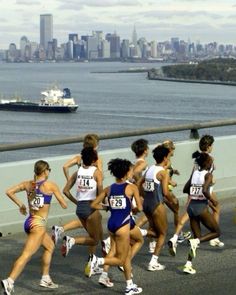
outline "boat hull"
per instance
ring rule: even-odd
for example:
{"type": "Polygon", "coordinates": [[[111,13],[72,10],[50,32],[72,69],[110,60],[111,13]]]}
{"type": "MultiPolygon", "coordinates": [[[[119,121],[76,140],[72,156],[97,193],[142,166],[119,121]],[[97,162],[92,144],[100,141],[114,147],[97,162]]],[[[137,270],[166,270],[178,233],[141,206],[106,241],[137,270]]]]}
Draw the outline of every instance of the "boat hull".
{"type": "Polygon", "coordinates": [[[77,111],[78,107],[78,105],[70,106],[56,106],[42,105],[31,103],[26,104],[16,103],[3,103],[5,104],[0,104],[0,111],[12,111],[31,112],[36,112],[55,113],[72,113],[77,111]]]}

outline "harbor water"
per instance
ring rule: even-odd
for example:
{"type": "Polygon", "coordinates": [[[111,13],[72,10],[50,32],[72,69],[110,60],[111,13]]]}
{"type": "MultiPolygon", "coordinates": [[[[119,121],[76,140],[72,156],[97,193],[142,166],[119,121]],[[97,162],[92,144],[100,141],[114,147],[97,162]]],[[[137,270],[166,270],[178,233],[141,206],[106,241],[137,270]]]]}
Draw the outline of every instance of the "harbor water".
{"type": "MultiPolygon", "coordinates": [[[[14,96],[34,101],[38,101],[40,97],[40,92],[54,84],[58,85],[62,88],[68,87],[79,106],[78,113],[66,114],[14,112],[0,111],[0,144],[56,139],[82,135],[88,133],[96,133],[101,134],[116,131],[135,130],[145,128],[149,128],[224,119],[235,118],[236,110],[236,88],[232,86],[180,83],[161,81],[151,81],[146,78],[146,73],[92,73],[96,72],[104,72],[124,70],[132,68],[142,68],[161,67],[162,63],[150,63],[142,64],[114,62],[90,62],[86,63],[58,63],[0,64],[0,96],[6,98],[14,96]]],[[[81,144],[72,144],[64,146],[49,147],[1,153],[0,162],[5,162],[70,154],[77,154],[81,148],[81,144]]],[[[182,132],[144,136],[153,144],[169,137],[175,140],[184,140],[189,138],[189,131],[182,132]]],[[[101,141],[100,149],[110,149],[130,146],[135,137],[121,139],[101,141]]],[[[236,126],[200,130],[201,134],[208,132],[215,136],[236,134],[236,126]]]]}

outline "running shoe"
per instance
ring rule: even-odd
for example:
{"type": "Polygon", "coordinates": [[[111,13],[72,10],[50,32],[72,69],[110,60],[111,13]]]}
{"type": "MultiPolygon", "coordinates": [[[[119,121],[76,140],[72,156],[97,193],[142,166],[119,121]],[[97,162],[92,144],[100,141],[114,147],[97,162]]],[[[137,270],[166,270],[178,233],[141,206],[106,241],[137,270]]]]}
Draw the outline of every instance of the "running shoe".
{"type": "Polygon", "coordinates": [[[4,279],[6,280],[2,280],[1,283],[2,287],[4,291],[4,294],[9,295],[13,294],[14,292],[14,284],[12,284],[7,280],[9,279],[4,279]]]}
{"type": "Polygon", "coordinates": [[[110,237],[106,238],[108,239],[102,240],[101,244],[102,242],[102,252],[104,257],[109,253],[110,249],[110,237]]]}
{"type": "Polygon", "coordinates": [[[90,255],[89,256],[88,262],[85,268],[85,274],[87,277],[91,277],[92,274],[94,269],[96,269],[98,267],[97,258],[94,254],[90,255]]]}
{"type": "Polygon", "coordinates": [[[63,227],[58,226],[54,225],[53,227],[52,225],[52,232],[51,237],[55,245],[56,245],[58,241],[61,237],[61,235],[64,231],[63,227]]]}
{"type": "Polygon", "coordinates": [[[210,240],[209,243],[211,246],[216,247],[220,247],[220,248],[224,247],[224,243],[223,242],[218,239],[220,238],[217,238],[210,240]]]}
{"type": "Polygon", "coordinates": [[[113,281],[112,283],[109,277],[107,276],[101,275],[98,282],[99,282],[99,284],[105,287],[109,287],[108,288],[115,286],[114,285],[113,281]]]}
{"type": "Polygon", "coordinates": [[[164,270],[165,268],[165,266],[157,262],[153,263],[150,262],[148,266],[148,270],[151,271],[155,271],[164,270]]]}
{"type": "Polygon", "coordinates": [[[153,241],[149,243],[149,253],[154,253],[156,245],[156,241],[153,241]]]}
{"type": "Polygon", "coordinates": [[[126,287],[125,292],[125,294],[131,295],[134,294],[138,294],[142,293],[142,288],[137,286],[138,285],[134,284],[128,287],[126,287]]]}
{"type": "Polygon", "coordinates": [[[191,232],[189,231],[185,232],[182,232],[178,237],[178,238],[177,242],[180,243],[185,242],[183,241],[187,240],[191,238],[191,232]]]}
{"type": "Polygon", "coordinates": [[[189,255],[193,258],[197,257],[196,256],[196,250],[199,244],[199,239],[189,239],[190,249],[189,255]]]}
{"type": "Polygon", "coordinates": [[[195,274],[196,272],[196,270],[191,266],[193,265],[184,265],[183,270],[182,268],[183,272],[190,274],[195,274]]]}
{"type": "Polygon", "coordinates": [[[56,284],[51,280],[45,280],[41,279],[40,284],[41,287],[43,287],[51,289],[56,289],[58,288],[58,284],[56,284]]]}
{"type": "Polygon", "coordinates": [[[169,249],[168,249],[171,256],[176,256],[177,243],[175,242],[174,241],[172,237],[168,242],[168,245],[169,249]]]}
{"type": "Polygon", "coordinates": [[[66,257],[68,255],[69,251],[72,247],[75,244],[72,241],[73,238],[68,236],[64,236],[63,239],[63,243],[61,247],[61,252],[62,256],[66,257]]]}

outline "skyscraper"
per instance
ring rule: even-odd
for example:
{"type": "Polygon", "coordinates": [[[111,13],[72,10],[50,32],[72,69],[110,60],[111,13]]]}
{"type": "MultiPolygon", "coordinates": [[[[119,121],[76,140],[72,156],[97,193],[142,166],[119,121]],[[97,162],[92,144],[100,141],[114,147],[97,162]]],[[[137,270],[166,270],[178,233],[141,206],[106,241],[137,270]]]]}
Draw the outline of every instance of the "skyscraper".
{"type": "Polygon", "coordinates": [[[40,15],[40,45],[45,49],[43,50],[47,50],[48,46],[48,42],[54,41],[53,40],[53,18],[52,14],[42,14],[44,15],[40,15]]]}

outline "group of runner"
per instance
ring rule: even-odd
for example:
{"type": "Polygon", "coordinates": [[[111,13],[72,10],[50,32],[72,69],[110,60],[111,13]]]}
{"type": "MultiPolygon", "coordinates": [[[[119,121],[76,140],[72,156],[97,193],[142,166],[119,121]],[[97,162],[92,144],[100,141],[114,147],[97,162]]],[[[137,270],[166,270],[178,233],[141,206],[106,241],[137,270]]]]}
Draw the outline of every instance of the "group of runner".
{"type": "Polygon", "coordinates": [[[159,256],[167,237],[167,216],[166,205],[174,214],[175,233],[168,243],[169,251],[172,256],[176,255],[177,241],[189,240],[190,250],[183,271],[190,274],[197,273],[191,263],[196,254],[196,250],[201,242],[209,241],[212,246],[225,246],[220,240],[219,220],[220,208],[213,189],[214,180],[213,175],[214,168],[214,158],[210,155],[215,139],[210,135],[204,135],[199,142],[200,151],[193,153],[194,163],[191,175],[184,187],[184,193],[188,194],[188,200],[186,206],[186,211],[180,218],[178,200],[173,192],[176,182],[172,180],[172,175],[180,172],[172,167],[171,158],[174,154],[175,147],[172,141],[168,140],[156,146],[152,151],[154,162],[150,167],[147,160],[149,149],[147,140],[139,139],[132,143],[131,148],[137,158],[133,164],[127,159],[114,158],[108,162],[108,169],[115,179],[114,183],[103,189],[103,174],[102,159],[98,155],[97,151],[99,140],[97,134],[89,134],[85,136],[83,148],[79,155],[65,163],[63,169],[67,182],[63,190],[63,194],[76,205],[76,218],[63,226],[53,225],[51,236],[46,232],[46,223],[52,196],[55,196],[62,208],[68,207],[57,185],[48,179],[51,169],[48,163],[42,160],[36,162],[34,166],[34,178],[20,183],[10,188],[6,192],[7,196],[18,206],[21,214],[30,216],[25,221],[25,230],[27,237],[22,253],[14,264],[8,278],[1,281],[4,292],[8,295],[14,293],[14,283],[32,256],[42,245],[44,249],[42,257],[42,277],[40,281],[40,287],[55,289],[59,286],[53,282],[49,273],[52,255],[56,244],[62,239],[61,253],[65,258],[75,244],[88,246],[89,256],[85,269],[85,275],[89,277],[95,274],[100,274],[98,282],[105,287],[113,287],[113,283],[109,277],[108,272],[110,266],[118,266],[124,273],[126,283],[125,294],[139,294],[143,289],[135,284],[132,272],[132,259],[141,248],[144,242],[143,236],[148,236],[150,240],[149,251],[153,254],[147,267],[149,271],[165,270],[165,266],[159,262],[159,256]],[[104,240],[102,224],[102,217],[100,210],[111,211],[107,226],[109,234],[108,238],[104,240]],[[86,229],[87,235],[79,235],[74,237],[64,234],[69,230],[80,228],[86,229]],[[28,207],[19,199],[16,194],[22,191],[26,191],[28,207]],[[183,226],[189,219],[193,235],[193,239],[190,232],[182,233],[183,226]],[[101,242],[103,253],[102,257],[96,257],[96,247],[101,242]],[[206,235],[201,235],[200,222],[210,231],[206,235]],[[73,165],[78,165],[78,170],[70,176],[69,170],[73,165]],[[77,188],[75,197],[71,191],[74,186],[77,188]],[[149,225],[142,228],[145,223],[149,225]]]}

